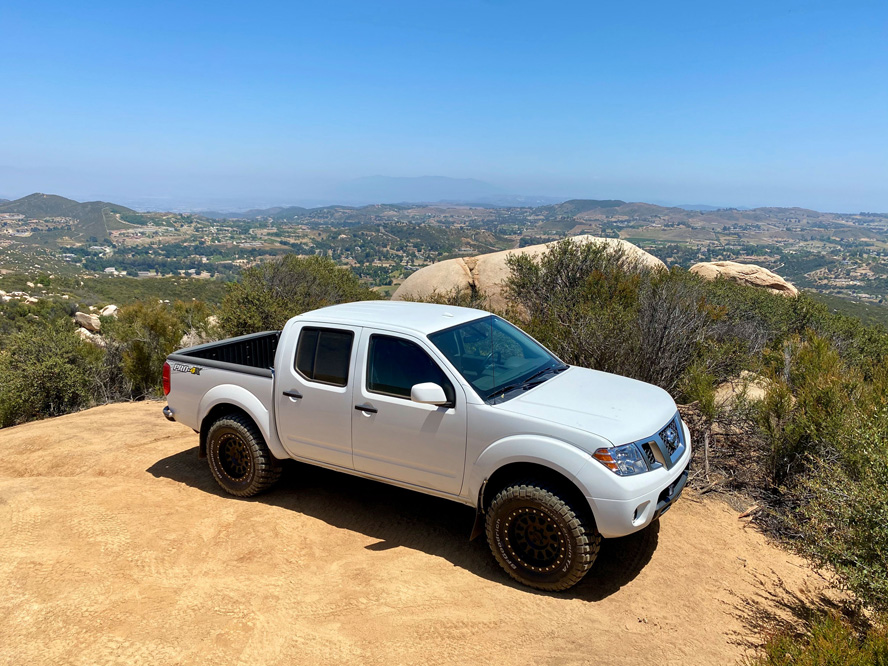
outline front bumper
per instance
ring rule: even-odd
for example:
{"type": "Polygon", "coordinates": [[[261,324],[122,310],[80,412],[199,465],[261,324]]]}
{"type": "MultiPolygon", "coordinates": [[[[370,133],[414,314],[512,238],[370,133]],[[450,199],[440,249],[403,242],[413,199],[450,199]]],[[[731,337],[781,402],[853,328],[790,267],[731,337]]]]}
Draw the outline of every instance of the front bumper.
{"type": "Polygon", "coordinates": [[[616,499],[609,499],[598,497],[586,497],[589,503],[596,521],[596,527],[604,538],[614,538],[629,535],[646,527],[666,512],[680,495],[686,486],[689,474],[691,454],[691,445],[689,433],[686,425],[682,424],[687,444],[686,451],[671,470],[661,469],[632,477],[624,477],[633,485],[643,483],[644,487],[635,487],[636,493],[616,499]],[[651,482],[644,484],[649,477],[651,482]]]}

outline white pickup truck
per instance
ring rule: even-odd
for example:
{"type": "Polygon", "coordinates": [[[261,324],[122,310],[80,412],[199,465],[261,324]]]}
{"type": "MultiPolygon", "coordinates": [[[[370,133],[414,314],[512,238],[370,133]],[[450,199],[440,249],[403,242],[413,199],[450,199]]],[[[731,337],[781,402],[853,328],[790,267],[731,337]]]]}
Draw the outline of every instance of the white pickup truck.
{"type": "Polygon", "coordinates": [[[671,397],[660,388],[628,378],[567,365],[519,329],[497,316],[475,309],[420,303],[375,301],[337,305],[297,315],[279,332],[260,333],[188,348],[170,355],[164,367],[165,416],[199,431],[199,450],[222,489],[244,498],[268,489],[280,477],[280,460],[290,458],[460,502],[477,509],[472,538],[484,531],[494,556],[506,572],[521,583],[543,590],[564,590],[576,584],[591,567],[603,538],[620,537],[644,528],[666,511],[685,487],[691,453],[690,436],[671,397]]]}

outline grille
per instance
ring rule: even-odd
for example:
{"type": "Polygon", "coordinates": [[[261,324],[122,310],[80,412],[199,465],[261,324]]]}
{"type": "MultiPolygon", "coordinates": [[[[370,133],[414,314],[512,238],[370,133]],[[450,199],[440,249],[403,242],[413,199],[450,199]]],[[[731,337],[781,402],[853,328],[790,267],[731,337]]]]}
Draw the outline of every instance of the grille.
{"type": "Polygon", "coordinates": [[[653,467],[657,462],[653,453],[650,443],[646,443],[642,445],[642,449],[646,459],[650,467],[653,467]]]}
{"type": "Polygon", "coordinates": [[[678,429],[675,418],[659,433],[660,438],[666,445],[670,456],[672,455],[680,444],[680,438],[678,429]]]}

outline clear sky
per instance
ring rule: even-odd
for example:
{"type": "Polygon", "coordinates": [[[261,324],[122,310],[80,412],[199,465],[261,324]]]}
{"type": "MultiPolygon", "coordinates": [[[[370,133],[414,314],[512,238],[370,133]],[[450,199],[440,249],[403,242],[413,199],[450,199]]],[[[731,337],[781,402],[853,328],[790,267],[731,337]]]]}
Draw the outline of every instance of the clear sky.
{"type": "Polygon", "coordinates": [[[338,182],[370,175],[476,177],[511,193],[720,205],[798,205],[830,211],[888,210],[888,1],[748,0],[648,2],[386,1],[233,3],[5,0],[0,7],[0,196],[20,196],[36,190],[86,198],[288,203],[320,197],[338,182]]]}

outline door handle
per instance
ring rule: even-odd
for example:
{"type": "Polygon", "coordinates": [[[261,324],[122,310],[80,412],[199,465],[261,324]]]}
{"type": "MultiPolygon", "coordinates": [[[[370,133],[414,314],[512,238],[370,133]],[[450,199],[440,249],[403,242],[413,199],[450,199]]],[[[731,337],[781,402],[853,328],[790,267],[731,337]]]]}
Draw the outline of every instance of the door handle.
{"type": "Polygon", "coordinates": [[[355,409],[361,411],[369,413],[376,413],[379,411],[374,407],[367,403],[359,405],[355,405],[355,409]]]}
{"type": "Polygon", "coordinates": [[[294,399],[300,399],[303,397],[301,393],[294,389],[295,390],[284,391],[283,394],[285,396],[294,399]]]}

